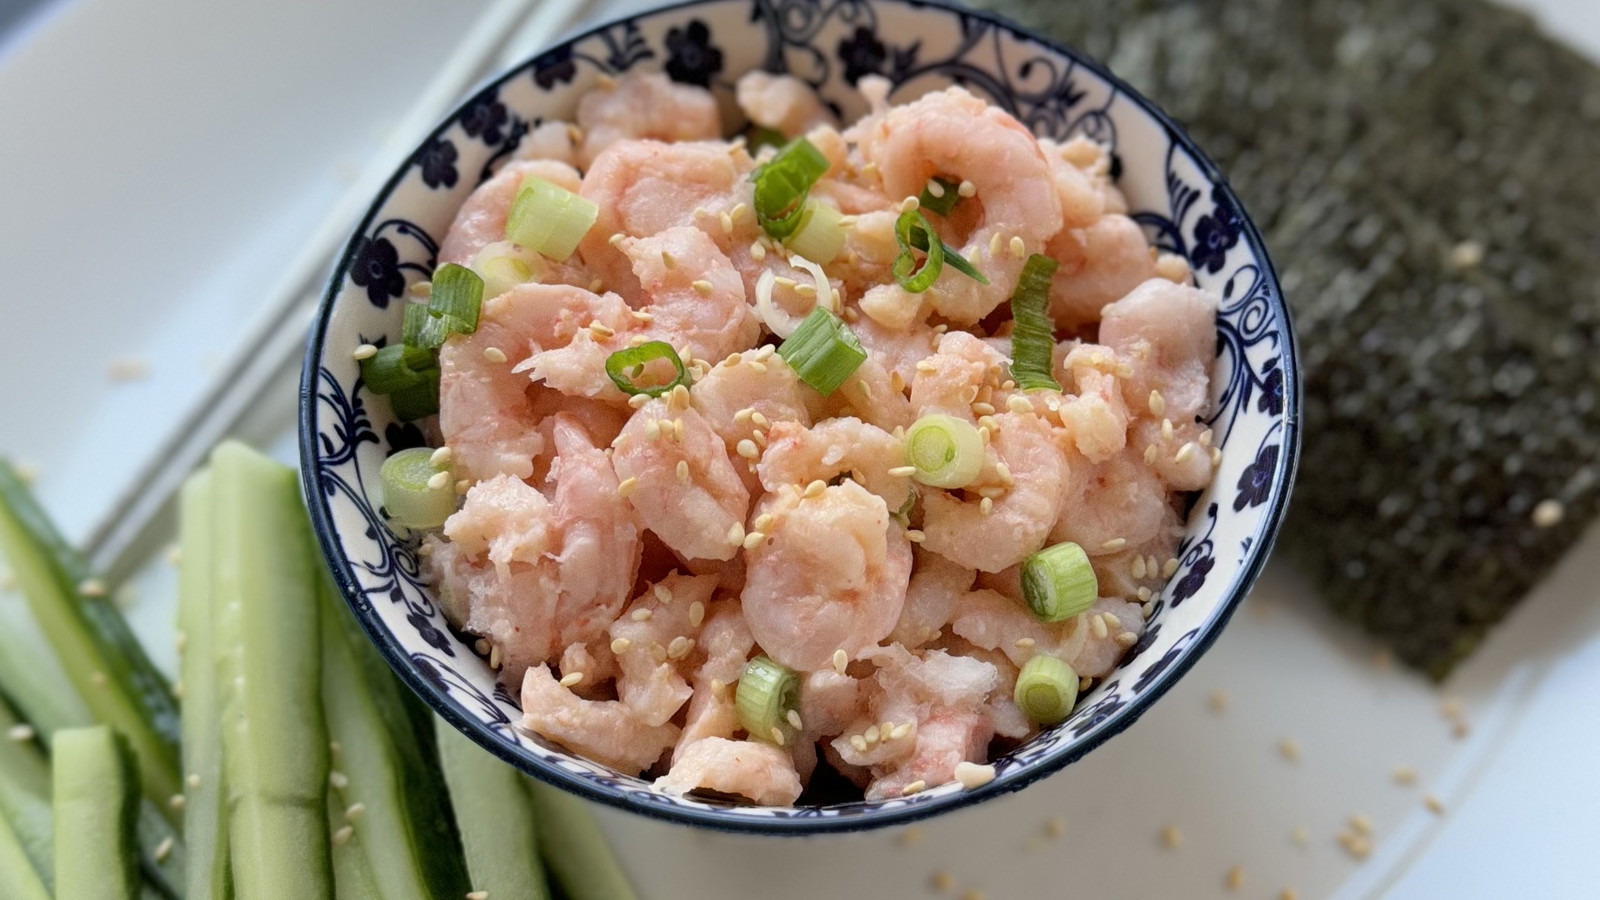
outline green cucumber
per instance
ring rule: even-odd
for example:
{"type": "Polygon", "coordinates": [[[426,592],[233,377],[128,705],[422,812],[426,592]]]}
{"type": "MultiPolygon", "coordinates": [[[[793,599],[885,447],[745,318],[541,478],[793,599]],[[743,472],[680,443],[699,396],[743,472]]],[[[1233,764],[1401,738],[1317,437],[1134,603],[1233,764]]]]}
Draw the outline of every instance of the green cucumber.
{"type": "MultiPolygon", "coordinates": [[[[25,864],[48,889],[53,880],[52,817],[50,802],[50,771],[35,741],[13,739],[11,730],[23,726],[4,701],[0,701],[0,820],[7,822],[11,837],[24,856],[25,864]]],[[[0,890],[0,896],[11,896],[0,890]]]]}
{"type": "Polygon", "coordinates": [[[192,475],[182,488],[180,503],[179,631],[182,636],[181,682],[184,686],[181,753],[185,784],[183,835],[188,850],[184,879],[188,896],[200,900],[228,900],[232,895],[221,728],[221,694],[217,678],[213,573],[213,476],[209,470],[192,475]]]}
{"type": "Polygon", "coordinates": [[[4,817],[0,815],[0,896],[12,900],[52,900],[43,881],[35,870],[18,836],[4,817]]]}
{"type": "Polygon", "coordinates": [[[523,776],[514,768],[497,759],[438,716],[434,717],[440,762],[458,824],[473,891],[486,892],[490,898],[507,897],[529,900],[549,900],[547,878],[537,852],[538,840],[531,801],[523,788],[523,776]]]}
{"type": "Polygon", "coordinates": [[[60,731],[55,737],[52,753],[55,875],[54,886],[56,900],[134,900],[140,889],[135,833],[139,804],[139,788],[131,748],[123,736],[104,725],[60,731]]]}
{"type": "Polygon", "coordinates": [[[637,896],[595,823],[587,803],[579,798],[542,782],[524,779],[532,798],[538,826],[540,850],[544,860],[564,895],[571,900],[637,900],[637,896]]]}

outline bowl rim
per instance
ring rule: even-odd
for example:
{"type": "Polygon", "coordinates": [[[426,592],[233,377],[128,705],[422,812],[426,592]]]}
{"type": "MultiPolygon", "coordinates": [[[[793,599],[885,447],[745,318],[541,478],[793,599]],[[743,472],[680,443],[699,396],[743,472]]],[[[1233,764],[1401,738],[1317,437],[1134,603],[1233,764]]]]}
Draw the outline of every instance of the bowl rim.
{"type": "Polygon", "coordinates": [[[480,720],[460,713],[446,692],[422,676],[397,638],[375,617],[362,589],[349,575],[340,532],[317,485],[317,381],[328,327],[350,263],[377,213],[409,171],[417,152],[450,129],[470,105],[524,73],[533,62],[553,50],[587,40],[619,25],[730,0],[679,0],[604,19],[538,49],[472,88],[419,143],[377,191],[333,265],[317,309],[302,368],[297,420],[302,491],[321,553],[345,601],[388,665],[434,712],[492,754],[526,774],[588,800],[658,820],[740,834],[802,835],[859,831],[914,822],[1016,791],[1058,772],[1130,727],[1185,675],[1215,642],[1260,575],[1282,529],[1299,463],[1301,436],[1302,383],[1297,336],[1276,270],[1259,229],[1218,166],[1171,116],[1089,54],[1025,27],[1001,15],[943,0],[868,0],[872,2],[971,17],[1056,53],[1093,73],[1152,116],[1241,215],[1242,235],[1260,267],[1268,303],[1283,323],[1283,439],[1259,539],[1247,550],[1237,578],[1213,615],[1169,667],[1091,733],[1057,752],[1031,761],[1011,779],[914,803],[844,816],[739,817],[722,815],[718,810],[634,802],[626,794],[517,751],[480,720]]]}

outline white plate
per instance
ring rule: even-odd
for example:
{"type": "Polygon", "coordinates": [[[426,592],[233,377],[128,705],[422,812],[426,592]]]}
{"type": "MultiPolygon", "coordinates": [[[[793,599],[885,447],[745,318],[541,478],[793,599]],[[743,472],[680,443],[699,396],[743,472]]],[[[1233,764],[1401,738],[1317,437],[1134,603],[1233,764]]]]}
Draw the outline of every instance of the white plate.
{"type": "MultiPolygon", "coordinates": [[[[1592,699],[1600,694],[1600,530],[1595,531],[1442,690],[1375,660],[1374,646],[1328,617],[1287,565],[1274,565],[1221,640],[1183,682],[1134,727],[1065,772],[1020,794],[908,830],[812,839],[758,839],[706,834],[601,810],[602,822],[645,898],[927,898],[936,871],[988,897],[1269,897],[1291,887],[1303,898],[1593,897],[1590,842],[1600,831],[1600,781],[1590,773],[1600,730],[1592,699]],[[1355,860],[1335,840],[1356,813],[1374,823],[1374,853],[1355,860]],[[1459,699],[1470,729],[1459,738],[1441,710],[1447,698],[1459,699]],[[1417,786],[1396,785],[1391,773],[1405,765],[1420,773],[1417,786]],[[1245,882],[1236,895],[1225,880],[1237,864],[1245,882]],[[1170,825],[1183,845],[1168,849],[1161,834],[1170,825]],[[1443,816],[1424,808],[1427,794],[1442,800],[1443,816]],[[1298,762],[1281,752],[1284,739],[1298,744],[1298,762]],[[1227,695],[1225,712],[1210,707],[1216,691],[1227,695]]],[[[135,12],[110,0],[78,0],[50,17],[0,60],[0,197],[0,244],[10,287],[0,297],[10,352],[0,356],[0,383],[10,385],[0,426],[0,450],[40,466],[42,498],[75,537],[85,535],[189,405],[241,348],[229,345],[261,294],[428,79],[414,59],[458,42],[486,5],[387,0],[218,6],[198,0],[152,0],[135,12]],[[149,378],[113,384],[106,369],[119,356],[149,362],[149,378]]],[[[292,457],[293,372],[283,372],[272,398],[244,423],[248,435],[292,457]]],[[[170,572],[154,564],[134,587],[141,630],[165,656],[170,572]]],[[[1600,53],[1600,9],[1582,0],[1532,2],[1559,32],[1600,53]]]]}

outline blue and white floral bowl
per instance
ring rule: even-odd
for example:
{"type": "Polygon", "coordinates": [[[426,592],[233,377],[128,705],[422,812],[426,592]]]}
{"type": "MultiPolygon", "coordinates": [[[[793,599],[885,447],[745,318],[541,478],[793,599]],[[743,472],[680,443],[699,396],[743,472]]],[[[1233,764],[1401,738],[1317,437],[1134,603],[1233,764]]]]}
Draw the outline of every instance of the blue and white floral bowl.
{"type": "Polygon", "coordinates": [[[307,499],[323,551],[358,618],[398,673],[445,718],[497,755],[535,776],[590,799],[659,818],[726,830],[774,833],[841,831],[906,822],[1018,789],[1072,762],[1135,722],[1212,644],[1267,559],[1289,497],[1299,443],[1300,387],[1292,325],[1260,237],[1216,168],[1170,119],[1096,62],[986,14],[919,0],[696,0],[593,28],[488,83],[432,133],[374,201],[331,278],[309,346],[302,386],[300,440],[307,499]],[[1010,111],[1041,136],[1086,135],[1112,146],[1119,186],[1158,247],[1188,258],[1200,285],[1221,297],[1212,425],[1223,453],[1216,481],[1195,503],[1179,553],[1181,566],[1162,594],[1148,630],[1114,673],[1086,695],[1070,719],[996,762],[996,780],[974,791],[950,784],[903,799],[800,808],[743,807],[672,796],[519,731],[520,710],[467,640],[453,633],[420,575],[414,547],[393,537],[380,514],[377,472],[388,453],[424,442],[418,428],[400,423],[363,384],[350,352],[359,344],[398,340],[407,284],[430,277],[440,240],[460,203],[546,118],[571,120],[578,98],[604,76],[630,71],[664,71],[673,79],[714,89],[730,122],[738,120],[731,89],[740,74],[758,68],[801,77],[849,121],[866,109],[854,83],[864,74],[879,73],[894,82],[896,101],[959,82],[1010,111]]]}

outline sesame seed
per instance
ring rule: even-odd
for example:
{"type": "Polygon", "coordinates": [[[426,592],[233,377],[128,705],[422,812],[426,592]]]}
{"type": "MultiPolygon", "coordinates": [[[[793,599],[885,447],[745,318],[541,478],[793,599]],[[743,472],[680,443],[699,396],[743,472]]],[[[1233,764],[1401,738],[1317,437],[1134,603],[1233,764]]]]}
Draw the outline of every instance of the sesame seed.
{"type": "Polygon", "coordinates": [[[969,198],[976,194],[976,186],[971,180],[963,180],[957,188],[957,192],[960,197],[969,198]]]}
{"type": "Polygon", "coordinates": [[[158,844],[153,853],[155,861],[158,863],[164,862],[170,855],[175,845],[175,839],[173,835],[168,835],[158,844]]]}
{"type": "Polygon", "coordinates": [[[1404,766],[1394,770],[1392,777],[1395,783],[1402,786],[1410,786],[1415,784],[1419,775],[1414,767],[1404,766]]]}
{"type": "Polygon", "coordinates": [[[976,889],[970,889],[962,894],[961,900],[987,900],[986,896],[983,892],[976,889]]]}
{"type": "Polygon", "coordinates": [[[631,476],[619,483],[617,492],[619,496],[625,499],[632,495],[638,488],[639,482],[637,477],[631,476]]]}
{"type": "Polygon", "coordinates": [[[1161,435],[1163,440],[1170,441],[1174,438],[1174,428],[1170,419],[1163,419],[1161,429],[1161,435]]]}
{"type": "Polygon", "coordinates": [[[908,196],[901,203],[899,209],[902,214],[918,210],[920,206],[920,201],[918,197],[912,196],[908,196]]]}
{"type": "Polygon", "coordinates": [[[1104,542],[1101,546],[1102,551],[1108,553],[1113,553],[1122,550],[1127,546],[1127,542],[1125,538],[1118,537],[1104,542]]]}
{"type": "Polygon", "coordinates": [[[637,410],[648,404],[652,398],[646,394],[638,394],[630,397],[628,401],[630,408],[637,410]]]}
{"type": "Polygon", "coordinates": [[[759,428],[767,428],[770,424],[769,420],[759,411],[754,411],[751,416],[752,423],[759,428]]]}
{"type": "Polygon", "coordinates": [[[767,371],[767,365],[760,361],[751,361],[749,364],[752,370],[759,374],[765,374],[767,371]]]}
{"type": "Polygon", "coordinates": [[[1531,517],[1533,524],[1539,528],[1550,528],[1560,523],[1564,517],[1564,507],[1559,501],[1552,499],[1546,499],[1537,504],[1533,509],[1531,517]]]}
{"type": "Polygon", "coordinates": [[[920,530],[913,529],[905,531],[905,535],[908,540],[914,543],[922,543],[925,539],[925,533],[920,530]]]}
{"type": "Polygon", "coordinates": [[[777,746],[781,747],[785,746],[785,738],[783,732],[778,726],[774,725],[770,730],[771,737],[773,741],[777,746]]]}
{"type": "Polygon", "coordinates": [[[1292,738],[1283,738],[1278,745],[1279,752],[1285,759],[1291,762],[1298,762],[1301,755],[1301,749],[1299,743],[1292,738]]]}
{"type": "Polygon", "coordinates": [[[344,814],[347,821],[353,822],[360,818],[366,810],[364,803],[357,802],[351,805],[346,809],[344,814]]]}
{"type": "Polygon", "coordinates": [[[598,338],[602,339],[612,337],[616,334],[615,330],[597,321],[591,323],[588,327],[591,334],[598,338]]]}
{"type": "Polygon", "coordinates": [[[966,761],[958,762],[954,771],[955,779],[966,789],[975,789],[983,786],[993,781],[996,773],[993,765],[983,764],[976,764],[966,761]]]}
{"type": "Polygon", "coordinates": [[[407,290],[412,296],[419,297],[427,297],[431,295],[432,282],[425,280],[420,280],[410,285],[407,290]]]}
{"type": "Polygon", "coordinates": [[[677,480],[681,483],[686,484],[689,482],[689,468],[686,460],[680,460],[677,464],[675,471],[677,480]]]}
{"type": "Polygon", "coordinates": [[[1002,484],[1008,487],[1014,486],[1015,482],[1009,467],[1005,462],[1000,462],[996,464],[996,473],[1002,484]]]}
{"type": "Polygon", "coordinates": [[[107,589],[104,583],[98,579],[90,578],[79,583],[78,588],[78,592],[85,597],[104,597],[107,593],[107,589]]]}
{"type": "Polygon", "coordinates": [[[595,294],[603,293],[604,287],[604,283],[602,279],[596,276],[589,284],[589,292],[595,294]]]}
{"type": "Polygon", "coordinates": [[[1298,900],[1298,893],[1292,888],[1285,887],[1280,893],[1279,900],[1298,900]]]}
{"type": "Polygon", "coordinates": [[[1194,454],[1197,445],[1192,442],[1185,442],[1179,449],[1175,455],[1174,460],[1176,463],[1181,464],[1194,454]]]}
{"type": "Polygon", "coordinates": [[[1010,395],[1007,400],[1007,407],[1010,412],[1020,414],[1025,414],[1033,411],[1033,406],[1023,397],[1016,395],[1010,395]]]}
{"type": "Polygon", "coordinates": [[[1175,827],[1171,825],[1166,825],[1162,830],[1160,835],[1162,844],[1168,849],[1177,849],[1183,844],[1183,837],[1180,831],[1175,827]]]}
{"type": "Polygon", "coordinates": [[[428,488],[435,491],[443,490],[451,484],[452,480],[449,472],[437,472],[430,476],[426,483],[428,488]]]}
{"type": "Polygon", "coordinates": [[[1045,836],[1051,839],[1057,839],[1064,835],[1065,831],[1065,821],[1060,817],[1053,817],[1046,821],[1044,828],[1045,836]]]}
{"type": "Polygon", "coordinates": [[[1093,678],[1088,676],[1081,676],[1079,682],[1079,689],[1080,693],[1087,693],[1093,686],[1093,678]]]}
{"type": "Polygon", "coordinates": [[[742,544],[745,550],[755,550],[766,538],[766,534],[758,530],[748,532],[745,536],[742,544]]]}
{"type": "Polygon", "coordinates": [[[1241,866],[1235,865],[1228,871],[1225,881],[1226,886],[1230,890],[1237,890],[1243,885],[1243,870],[1241,866]]]}
{"type": "Polygon", "coordinates": [[[760,452],[753,441],[749,439],[741,439],[738,443],[736,448],[738,455],[744,458],[753,460],[759,458],[760,452]]]}
{"type": "Polygon", "coordinates": [[[348,843],[353,836],[353,826],[346,825],[335,831],[332,837],[332,845],[335,847],[341,847],[348,843]]]}
{"type": "Polygon", "coordinates": [[[175,811],[181,811],[186,808],[187,799],[185,795],[181,794],[175,794],[169,799],[168,804],[171,809],[175,811]]]}
{"type": "Polygon", "coordinates": [[[1219,448],[1211,448],[1210,456],[1213,467],[1217,467],[1221,464],[1222,454],[1219,448]]]}
{"type": "Polygon", "coordinates": [[[791,709],[786,712],[786,719],[791,726],[798,730],[803,730],[803,723],[798,711],[791,709]]]}
{"type": "Polygon", "coordinates": [[[375,345],[368,343],[364,343],[357,346],[352,353],[352,358],[359,361],[371,358],[376,355],[378,349],[375,345]]]}
{"type": "Polygon", "coordinates": [[[1136,633],[1129,631],[1125,631],[1115,635],[1114,642],[1120,646],[1125,648],[1133,646],[1138,641],[1139,637],[1136,633]]]}
{"type": "Polygon", "coordinates": [[[859,753],[865,753],[868,748],[865,738],[862,735],[858,734],[850,737],[851,746],[859,753]]]}
{"type": "Polygon", "coordinates": [[[732,220],[737,221],[748,209],[747,203],[739,202],[730,210],[729,214],[732,220]]]}
{"type": "Polygon", "coordinates": [[[1374,832],[1374,826],[1369,817],[1359,813],[1351,815],[1349,820],[1351,825],[1359,834],[1371,836],[1374,832]]]}
{"type": "Polygon", "coordinates": [[[610,645],[610,648],[613,653],[618,655],[628,652],[632,647],[633,643],[629,638],[621,637],[613,640],[610,645]]]}
{"type": "Polygon", "coordinates": [[[974,402],[971,407],[974,414],[980,416],[986,416],[993,415],[996,411],[995,407],[991,404],[986,402],[974,402]]]}
{"type": "Polygon", "coordinates": [[[693,649],[696,643],[694,639],[680,635],[673,638],[667,647],[667,657],[675,660],[685,658],[693,649]]]}
{"type": "Polygon", "coordinates": [[[938,371],[938,366],[930,360],[924,359],[916,363],[915,368],[918,373],[933,373],[938,371]]]}
{"type": "Polygon", "coordinates": [[[196,789],[200,787],[201,783],[201,777],[196,773],[192,773],[185,778],[185,785],[191,789],[196,789]]]}
{"type": "Polygon", "coordinates": [[[1340,833],[1337,837],[1338,842],[1352,858],[1363,859],[1370,855],[1372,848],[1372,842],[1367,837],[1346,831],[1340,833]]]}
{"type": "Polygon", "coordinates": [[[930,885],[933,890],[937,892],[946,892],[954,889],[954,879],[947,871],[939,870],[933,873],[930,878],[930,885]]]}
{"type": "Polygon", "coordinates": [[[642,622],[650,620],[653,616],[653,610],[646,608],[641,608],[633,611],[630,615],[631,619],[636,622],[642,622]]]}
{"type": "Polygon", "coordinates": [[[688,613],[688,620],[691,627],[699,628],[704,620],[705,614],[705,606],[702,601],[696,600],[691,603],[688,613]]]}
{"type": "Polygon", "coordinates": [[[1208,698],[1208,706],[1213,713],[1221,714],[1227,710],[1229,702],[1229,698],[1226,692],[1219,689],[1212,691],[1208,698]]]}
{"type": "Polygon", "coordinates": [[[755,518],[754,524],[757,529],[763,531],[769,531],[771,527],[775,522],[775,518],[770,513],[762,513],[755,518]]]}
{"type": "Polygon", "coordinates": [[[1170,558],[1161,566],[1161,578],[1170,578],[1176,571],[1179,565],[1178,559],[1174,558],[1170,558]]]}
{"type": "Polygon", "coordinates": [[[695,291],[703,296],[708,296],[713,293],[714,287],[710,281],[704,279],[700,279],[691,283],[695,291]]]}
{"type": "Polygon", "coordinates": [[[719,221],[721,226],[725,233],[730,234],[733,232],[734,223],[731,215],[728,211],[724,211],[719,214],[719,221]]]}
{"type": "Polygon", "coordinates": [[[150,366],[145,360],[137,358],[126,358],[128,359],[113,360],[108,367],[108,376],[111,380],[122,382],[137,380],[148,377],[150,373],[150,366]]]}
{"type": "Polygon", "coordinates": [[[735,522],[729,528],[727,532],[727,542],[731,545],[737,546],[742,544],[745,536],[745,531],[744,527],[741,523],[735,522]]]}
{"type": "Polygon", "coordinates": [[[652,419],[647,421],[643,427],[644,435],[647,440],[655,440],[660,437],[661,431],[659,421],[652,419]]]}
{"type": "Polygon", "coordinates": [[[1157,447],[1152,444],[1147,446],[1144,456],[1144,460],[1147,465],[1153,465],[1158,455],[1157,447]]]}
{"type": "Polygon", "coordinates": [[[890,390],[898,394],[904,392],[906,385],[904,378],[897,369],[890,372],[890,390]]]}
{"type": "Polygon", "coordinates": [[[108,682],[107,676],[102,672],[96,671],[91,673],[90,681],[96,687],[105,687],[108,682]]]}
{"type": "Polygon", "coordinates": [[[757,262],[763,261],[767,254],[765,248],[760,241],[752,242],[750,249],[750,254],[753,260],[757,262]]]}
{"type": "Polygon", "coordinates": [[[826,483],[820,480],[814,480],[807,485],[802,494],[803,498],[812,499],[820,496],[826,491],[826,483]]]}
{"type": "Polygon", "coordinates": [[[734,422],[741,424],[750,420],[754,413],[753,407],[746,407],[737,411],[734,416],[734,422]]]}
{"type": "Polygon", "coordinates": [[[584,679],[584,673],[580,672],[565,673],[558,683],[564,687],[572,687],[581,683],[584,679]]]}
{"type": "Polygon", "coordinates": [[[1105,621],[1103,617],[1097,615],[1091,617],[1091,626],[1094,637],[1099,640],[1104,640],[1108,635],[1108,629],[1105,621]]]}
{"type": "Polygon", "coordinates": [[[1152,415],[1159,417],[1165,416],[1165,401],[1159,390],[1151,390],[1147,404],[1152,415]]]}
{"type": "Polygon", "coordinates": [[[1131,568],[1131,574],[1134,579],[1141,579],[1145,578],[1147,571],[1146,562],[1142,556],[1135,556],[1131,568]]]}
{"type": "Polygon", "coordinates": [[[832,665],[836,673],[840,675],[844,675],[850,658],[844,649],[840,648],[835,650],[832,656],[832,665]]]}
{"type": "Polygon", "coordinates": [[[902,796],[909,796],[920,792],[926,789],[927,785],[926,781],[919,779],[908,784],[903,787],[901,792],[902,796]]]}
{"type": "Polygon", "coordinates": [[[1026,245],[1023,239],[1019,236],[1014,236],[1010,239],[1009,248],[1012,256],[1018,259],[1024,258],[1027,254],[1026,245]]]}
{"type": "Polygon", "coordinates": [[[1434,795],[1430,794],[1424,797],[1424,804],[1427,809],[1433,813],[1442,815],[1445,810],[1442,801],[1434,795]]]}
{"type": "Polygon", "coordinates": [[[502,651],[500,646],[498,644],[491,646],[489,657],[489,665],[492,670],[499,670],[501,667],[502,651]]]}
{"type": "Polygon", "coordinates": [[[945,194],[944,186],[935,179],[930,179],[925,186],[925,190],[934,198],[943,198],[945,194]]]}
{"type": "Polygon", "coordinates": [[[1214,437],[1214,433],[1212,429],[1208,428],[1200,433],[1198,440],[1201,447],[1210,447],[1212,441],[1214,437]]]}
{"type": "Polygon", "coordinates": [[[1303,826],[1295,826],[1291,831],[1290,837],[1297,845],[1304,846],[1309,842],[1309,831],[1303,826]]]}
{"type": "Polygon", "coordinates": [[[666,269],[674,269],[676,265],[676,259],[667,250],[661,250],[661,258],[663,265],[666,269]]]}
{"type": "Polygon", "coordinates": [[[980,513],[985,516],[992,514],[993,504],[993,499],[989,497],[983,497],[980,501],[980,513]]]}
{"type": "Polygon", "coordinates": [[[898,740],[902,739],[910,734],[912,727],[911,723],[900,723],[893,728],[886,738],[890,740],[898,740]]]}
{"type": "Polygon", "coordinates": [[[915,474],[916,470],[916,466],[907,465],[888,468],[887,473],[895,477],[909,477],[915,474]]]}
{"type": "Polygon", "coordinates": [[[489,900],[490,895],[488,891],[475,891],[465,894],[465,900],[489,900]]]}
{"type": "Polygon", "coordinates": [[[12,741],[21,743],[30,741],[34,738],[36,733],[34,728],[27,724],[18,724],[8,729],[7,736],[12,741]]]}
{"type": "Polygon", "coordinates": [[[978,423],[981,428],[986,428],[992,431],[997,431],[999,427],[998,421],[992,416],[984,416],[979,419],[978,423]]]}
{"type": "Polygon", "coordinates": [[[988,248],[990,259],[999,255],[1002,238],[999,232],[995,232],[991,237],[988,248]]]}

